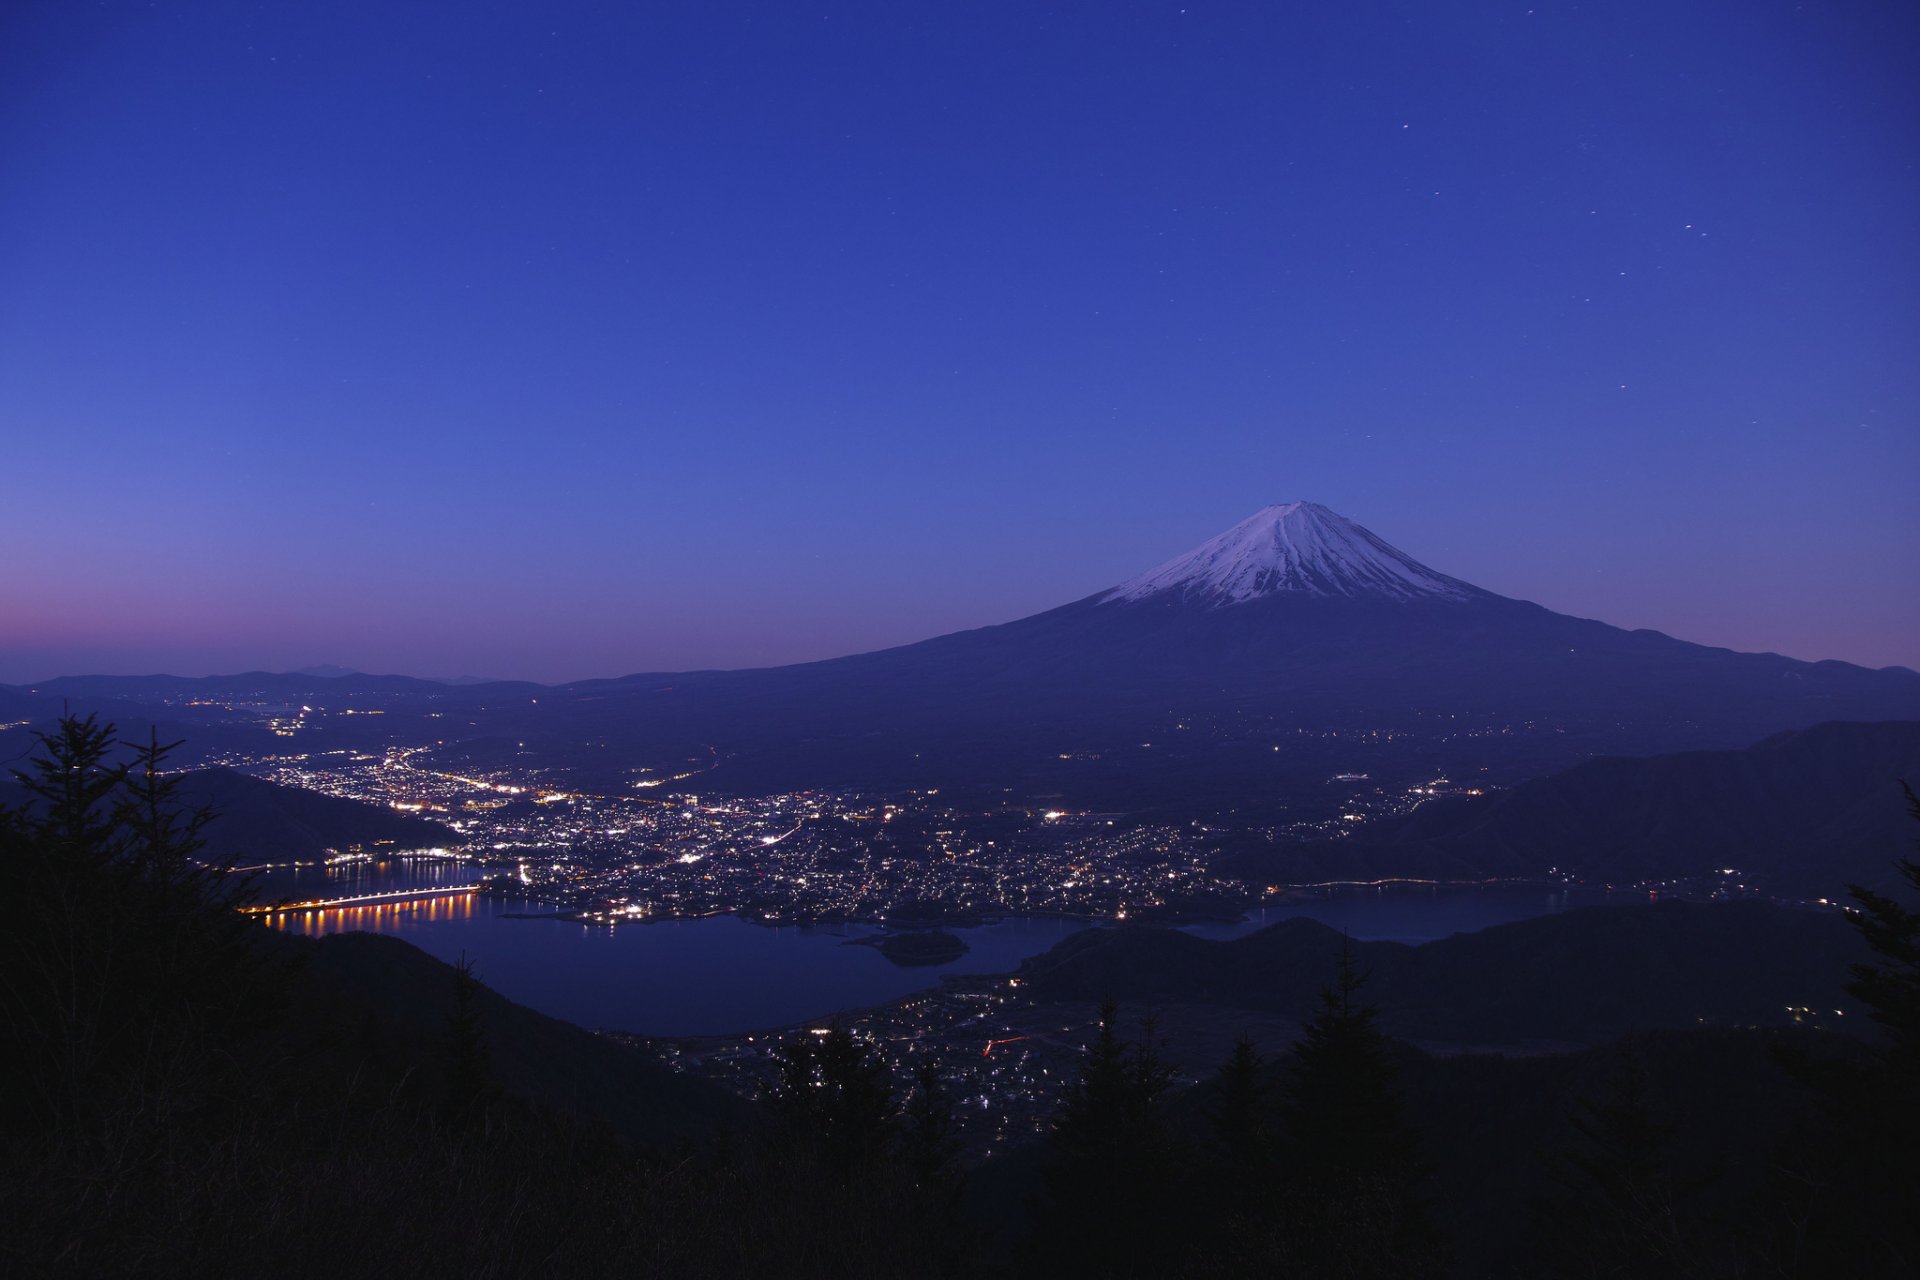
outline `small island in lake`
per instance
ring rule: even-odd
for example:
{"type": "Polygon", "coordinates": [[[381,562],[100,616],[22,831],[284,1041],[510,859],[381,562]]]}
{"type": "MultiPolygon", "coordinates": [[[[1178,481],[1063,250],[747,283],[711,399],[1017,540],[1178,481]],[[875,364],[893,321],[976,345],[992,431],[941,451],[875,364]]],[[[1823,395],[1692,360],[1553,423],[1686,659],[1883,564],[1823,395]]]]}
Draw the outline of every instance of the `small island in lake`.
{"type": "Polygon", "coordinates": [[[959,958],[969,951],[968,944],[954,934],[937,930],[924,930],[904,933],[893,933],[851,940],[849,945],[861,945],[874,947],[895,964],[904,967],[914,967],[944,964],[959,958]]]}

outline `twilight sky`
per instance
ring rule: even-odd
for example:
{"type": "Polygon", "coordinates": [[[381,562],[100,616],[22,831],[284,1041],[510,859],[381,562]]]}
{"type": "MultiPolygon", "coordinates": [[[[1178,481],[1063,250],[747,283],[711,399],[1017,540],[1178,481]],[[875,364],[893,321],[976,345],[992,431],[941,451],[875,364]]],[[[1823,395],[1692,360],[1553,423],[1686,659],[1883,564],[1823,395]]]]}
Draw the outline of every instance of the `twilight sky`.
{"type": "Polygon", "coordinates": [[[1920,9],[1883,2],[1065,3],[408,3],[15,0],[0,18],[0,682],[87,671],[199,673],[339,663],[365,670],[546,679],[818,658],[1013,618],[1085,595],[1175,555],[1272,501],[1323,501],[1444,572],[1563,611],[1743,649],[1920,665],[1920,9]]]}

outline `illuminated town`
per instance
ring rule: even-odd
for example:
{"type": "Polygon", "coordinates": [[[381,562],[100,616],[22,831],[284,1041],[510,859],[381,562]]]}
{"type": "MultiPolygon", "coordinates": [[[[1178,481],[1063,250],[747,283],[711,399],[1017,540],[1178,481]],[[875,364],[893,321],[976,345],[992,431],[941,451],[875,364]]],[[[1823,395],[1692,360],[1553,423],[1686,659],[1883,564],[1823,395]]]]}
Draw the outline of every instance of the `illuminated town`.
{"type": "MultiPolygon", "coordinates": [[[[731,912],[765,924],[858,921],[896,925],[967,924],[1002,915],[1047,914],[1119,920],[1234,918],[1248,905],[1284,891],[1282,886],[1253,885],[1211,869],[1226,830],[1201,823],[1145,824],[1121,815],[1015,805],[993,810],[951,808],[936,788],[882,796],[855,791],[807,792],[750,797],[663,793],[663,784],[697,777],[636,777],[629,794],[582,793],[536,770],[481,774],[434,767],[435,743],[373,750],[226,758],[221,764],[275,782],[385,806],[440,822],[458,837],[448,848],[483,871],[483,892],[552,905],[592,923],[612,925],[731,912]]],[[[1234,838],[1273,841],[1340,838],[1369,820],[1400,813],[1445,794],[1479,794],[1441,777],[1391,789],[1356,771],[1328,778],[1328,813],[1285,826],[1233,831],[1234,838]]]]}

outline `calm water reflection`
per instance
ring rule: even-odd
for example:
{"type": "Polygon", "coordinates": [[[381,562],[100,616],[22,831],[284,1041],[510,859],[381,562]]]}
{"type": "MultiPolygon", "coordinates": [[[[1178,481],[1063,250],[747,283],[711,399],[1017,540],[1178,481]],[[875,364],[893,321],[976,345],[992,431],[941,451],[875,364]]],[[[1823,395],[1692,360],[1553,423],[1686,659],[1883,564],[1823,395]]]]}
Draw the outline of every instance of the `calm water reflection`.
{"type": "MultiPolygon", "coordinates": [[[[279,927],[311,935],[360,929],[400,936],[441,959],[472,958],[483,981],[519,1003],[579,1024],[659,1035],[716,1033],[782,1025],[894,999],[937,984],[945,974],[1004,972],[1086,926],[1081,922],[1051,918],[1011,919],[955,931],[969,943],[969,954],[950,964],[903,970],[872,948],[845,944],[878,931],[864,926],[764,928],[729,916],[608,928],[557,920],[509,918],[515,913],[549,911],[541,904],[451,896],[380,905],[286,913],[273,918],[279,927]]],[[[1230,938],[1292,916],[1312,917],[1361,937],[1422,941],[1605,900],[1560,890],[1506,887],[1468,890],[1396,889],[1355,891],[1256,911],[1244,923],[1189,926],[1189,932],[1212,938],[1230,938]]],[[[264,899],[343,896],[380,889],[463,885],[477,878],[473,869],[457,863],[408,861],[281,873],[261,881],[264,899]]]]}

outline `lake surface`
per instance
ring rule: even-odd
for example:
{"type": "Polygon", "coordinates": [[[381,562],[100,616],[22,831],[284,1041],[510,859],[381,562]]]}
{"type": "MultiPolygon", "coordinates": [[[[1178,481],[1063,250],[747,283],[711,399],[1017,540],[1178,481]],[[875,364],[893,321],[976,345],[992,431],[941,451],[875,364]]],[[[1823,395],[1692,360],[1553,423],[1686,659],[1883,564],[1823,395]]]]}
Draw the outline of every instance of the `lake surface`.
{"type": "MultiPolygon", "coordinates": [[[[871,947],[847,944],[882,931],[858,925],[767,928],[729,916],[604,927],[562,920],[513,918],[516,913],[550,913],[549,905],[466,897],[289,913],[275,918],[280,928],[312,935],[357,929],[399,936],[444,960],[471,959],[482,981],[518,1003],[581,1025],[655,1035],[715,1034],[782,1026],[889,1001],[938,984],[944,975],[1006,972],[1087,926],[1084,922],[1050,917],[1013,918],[951,931],[968,943],[969,953],[949,964],[903,969],[871,947]]],[[[1322,898],[1259,908],[1241,922],[1185,926],[1195,935],[1224,940],[1297,915],[1313,918],[1360,938],[1420,942],[1608,900],[1599,891],[1504,886],[1468,889],[1397,888],[1344,891],[1322,898]]],[[[464,885],[478,878],[474,869],[458,862],[399,860],[387,863],[269,872],[258,880],[264,899],[336,897],[375,891],[464,885]]]]}

